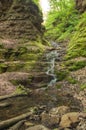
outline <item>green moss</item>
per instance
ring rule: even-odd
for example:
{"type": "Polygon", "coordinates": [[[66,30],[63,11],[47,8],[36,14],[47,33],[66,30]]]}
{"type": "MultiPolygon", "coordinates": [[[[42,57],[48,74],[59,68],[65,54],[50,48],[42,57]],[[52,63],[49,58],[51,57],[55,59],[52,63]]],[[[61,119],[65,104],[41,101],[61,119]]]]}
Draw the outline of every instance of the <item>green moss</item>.
{"type": "Polygon", "coordinates": [[[6,72],[7,70],[7,72],[18,71],[29,72],[32,68],[33,70],[33,68],[35,64],[39,59],[44,52],[44,51],[46,47],[47,46],[43,45],[42,41],[38,39],[37,41],[27,41],[27,39],[25,43],[25,40],[22,41],[16,44],[19,44],[14,48],[0,48],[0,56],[1,62],[6,61],[5,63],[1,64],[0,65],[0,73],[6,72]]]}
{"type": "Polygon", "coordinates": [[[7,49],[6,48],[4,52],[3,55],[6,60],[12,60],[10,61],[15,60],[16,60],[18,55],[18,52],[15,50],[11,48],[7,49]]]}
{"type": "Polygon", "coordinates": [[[61,87],[61,85],[59,84],[55,86],[57,87],[55,88],[60,89],[61,87]]]}
{"type": "Polygon", "coordinates": [[[23,63],[10,63],[9,62],[7,71],[10,72],[14,71],[18,71],[22,70],[22,69],[24,65],[23,63]]]}
{"type": "Polygon", "coordinates": [[[81,89],[82,90],[86,89],[86,83],[82,84],[81,85],[80,87],[81,89]]]}
{"type": "Polygon", "coordinates": [[[2,43],[0,43],[0,49],[3,49],[4,47],[2,43]]]}
{"type": "Polygon", "coordinates": [[[66,71],[61,70],[63,71],[56,71],[55,73],[57,77],[57,81],[61,81],[65,79],[68,75],[69,74],[68,71],[64,70],[66,71]]]}
{"type": "Polygon", "coordinates": [[[4,54],[6,50],[2,48],[0,48],[0,59],[4,59],[4,54]]]}
{"type": "Polygon", "coordinates": [[[24,86],[20,84],[20,85],[16,87],[16,89],[14,93],[19,94],[27,94],[27,92],[24,86]]]}
{"type": "Polygon", "coordinates": [[[21,84],[22,85],[27,87],[31,82],[33,78],[33,76],[29,76],[28,79],[24,79],[26,80],[19,79],[15,80],[15,79],[9,81],[14,85],[17,86],[21,84]]]}
{"type": "Polygon", "coordinates": [[[70,84],[76,84],[78,82],[75,78],[71,77],[67,77],[66,81],[67,80],[70,84]]]}
{"type": "Polygon", "coordinates": [[[24,71],[29,72],[30,70],[34,68],[36,61],[32,60],[34,61],[27,62],[25,63],[22,69],[24,71]]]}
{"type": "Polygon", "coordinates": [[[6,64],[7,68],[6,72],[7,71],[9,72],[16,71],[22,71],[22,72],[26,71],[24,72],[28,71],[26,72],[30,71],[30,68],[31,70],[34,66],[36,61],[32,61],[28,62],[21,62],[15,63],[17,62],[11,63],[6,64]]]}
{"type": "Polygon", "coordinates": [[[86,60],[82,60],[84,61],[67,61],[65,64],[70,71],[75,71],[82,68],[86,66],[86,60]]]}
{"type": "Polygon", "coordinates": [[[24,60],[29,61],[34,60],[38,61],[37,60],[40,55],[40,52],[38,55],[34,54],[30,54],[26,53],[27,54],[23,54],[19,56],[20,61],[21,60],[24,60]]]}
{"type": "Polygon", "coordinates": [[[0,63],[0,73],[6,72],[8,67],[6,64],[2,63],[0,63]]]}

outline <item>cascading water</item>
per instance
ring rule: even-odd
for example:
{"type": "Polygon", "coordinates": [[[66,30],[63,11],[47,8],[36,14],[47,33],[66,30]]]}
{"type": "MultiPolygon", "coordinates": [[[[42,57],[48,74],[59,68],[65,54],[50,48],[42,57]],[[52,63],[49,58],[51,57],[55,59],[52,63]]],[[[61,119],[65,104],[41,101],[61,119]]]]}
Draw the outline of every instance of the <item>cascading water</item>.
{"type": "Polygon", "coordinates": [[[48,70],[47,68],[46,74],[51,76],[52,78],[53,79],[49,82],[48,87],[51,86],[55,86],[57,79],[56,75],[55,74],[55,60],[58,59],[59,53],[57,51],[58,46],[59,47],[55,42],[51,42],[51,44],[53,48],[54,49],[50,51],[46,54],[46,58],[49,63],[48,70]]]}

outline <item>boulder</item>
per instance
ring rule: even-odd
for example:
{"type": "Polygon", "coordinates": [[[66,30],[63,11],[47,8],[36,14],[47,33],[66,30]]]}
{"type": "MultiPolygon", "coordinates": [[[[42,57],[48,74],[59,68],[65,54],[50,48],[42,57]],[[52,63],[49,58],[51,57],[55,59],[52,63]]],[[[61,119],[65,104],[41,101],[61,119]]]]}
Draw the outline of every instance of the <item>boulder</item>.
{"type": "Polygon", "coordinates": [[[58,115],[56,114],[62,115],[66,113],[70,112],[70,108],[67,106],[59,106],[61,107],[52,108],[49,113],[54,115],[58,115]]]}
{"type": "Polygon", "coordinates": [[[50,114],[50,113],[43,112],[41,115],[41,120],[43,124],[50,127],[54,125],[58,125],[59,123],[60,118],[59,115],[50,114]]]}
{"type": "Polygon", "coordinates": [[[76,112],[70,112],[72,113],[68,113],[62,116],[61,120],[60,125],[62,128],[69,128],[73,126],[71,125],[74,125],[79,122],[79,119],[80,113],[76,112]]]}

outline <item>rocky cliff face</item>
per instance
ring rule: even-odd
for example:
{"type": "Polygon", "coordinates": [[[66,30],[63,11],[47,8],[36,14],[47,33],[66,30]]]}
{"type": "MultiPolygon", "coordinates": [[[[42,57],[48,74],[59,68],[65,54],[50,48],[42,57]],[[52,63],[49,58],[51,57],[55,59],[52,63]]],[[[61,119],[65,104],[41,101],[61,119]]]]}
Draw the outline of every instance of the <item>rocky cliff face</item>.
{"type": "Polygon", "coordinates": [[[76,0],[76,8],[81,12],[82,12],[86,11],[86,0],[76,0]]]}
{"type": "Polygon", "coordinates": [[[19,38],[27,38],[32,40],[33,38],[33,40],[37,38],[41,33],[42,35],[42,25],[41,27],[42,19],[42,15],[37,5],[31,0],[0,0],[0,36],[4,36],[10,38],[8,37],[19,38]]]}

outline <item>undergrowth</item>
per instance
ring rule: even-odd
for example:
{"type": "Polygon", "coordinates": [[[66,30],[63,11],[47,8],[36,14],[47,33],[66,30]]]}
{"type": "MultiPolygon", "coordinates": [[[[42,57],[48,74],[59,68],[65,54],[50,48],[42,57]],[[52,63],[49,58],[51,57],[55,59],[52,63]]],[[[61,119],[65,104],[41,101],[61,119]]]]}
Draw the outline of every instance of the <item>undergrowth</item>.
{"type": "Polygon", "coordinates": [[[66,60],[78,57],[82,57],[80,56],[85,57],[86,57],[86,11],[81,17],[80,21],[79,19],[79,23],[76,27],[76,30],[74,34],[73,33],[73,37],[72,37],[68,47],[68,49],[66,57],[64,58],[68,59],[66,60]]]}

